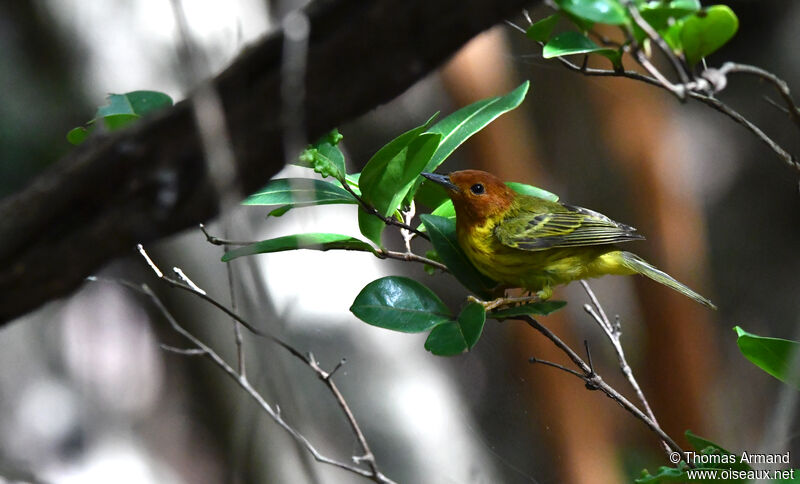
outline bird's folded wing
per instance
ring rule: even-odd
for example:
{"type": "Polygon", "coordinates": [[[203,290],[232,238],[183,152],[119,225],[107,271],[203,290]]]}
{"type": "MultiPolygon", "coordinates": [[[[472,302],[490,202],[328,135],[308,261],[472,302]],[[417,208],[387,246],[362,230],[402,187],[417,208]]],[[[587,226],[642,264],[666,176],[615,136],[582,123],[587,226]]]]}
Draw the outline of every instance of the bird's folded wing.
{"type": "Polygon", "coordinates": [[[574,247],[618,243],[645,238],[635,233],[635,228],[616,222],[601,214],[584,208],[563,205],[564,211],[560,210],[546,213],[523,212],[505,219],[495,226],[494,232],[499,241],[508,247],[532,251],[560,247],[574,247]]]}

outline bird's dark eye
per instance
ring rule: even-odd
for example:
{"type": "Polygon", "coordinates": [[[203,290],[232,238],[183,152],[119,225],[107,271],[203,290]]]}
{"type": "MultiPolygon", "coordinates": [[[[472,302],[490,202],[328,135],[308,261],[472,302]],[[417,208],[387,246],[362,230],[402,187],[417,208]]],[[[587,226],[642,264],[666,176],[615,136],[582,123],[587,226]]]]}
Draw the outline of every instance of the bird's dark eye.
{"type": "Polygon", "coordinates": [[[485,193],[485,189],[483,185],[479,183],[472,185],[470,189],[473,194],[480,195],[485,193]]]}

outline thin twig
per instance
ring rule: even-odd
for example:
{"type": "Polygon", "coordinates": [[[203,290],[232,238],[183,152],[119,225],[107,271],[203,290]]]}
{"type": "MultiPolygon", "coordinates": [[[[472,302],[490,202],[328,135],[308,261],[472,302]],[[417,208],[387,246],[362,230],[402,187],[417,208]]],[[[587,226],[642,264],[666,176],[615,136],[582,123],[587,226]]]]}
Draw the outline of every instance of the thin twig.
{"type": "MultiPolygon", "coordinates": [[[[629,13],[638,27],[642,29],[650,40],[656,44],[659,49],[669,60],[681,81],[681,85],[686,86],[690,81],[691,74],[684,63],[673,51],[662,36],[645,20],[632,0],[622,0],[622,3],[629,13]]],[[[685,99],[685,90],[682,95],[681,99],[685,99]]]]}
{"type": "Polygon", "coordinates": [[[383,216],[377,209],[366,202],[350,187],[348,183],[342,183],[342,187],[350,193],[357,201],[362,208],[369,214],[379,218],[387,225],[393,225],[409,231],[427,240],[431,239],[424,233],[413,227],[390,216],[383,216]]]}
{"type": "MultiPolygon", "coordinates": [[[[754,124],[748,120],[742,115],[717,99],[697,91],[689,89],[688,95],[692,98],[727,116],[750,131],[790,167],[800,172],[800,163],[795,156],[789,153],[754,124]]],[[[638,72],[629,70],[618,71],[603,69],[583,68],[562,57],[557,58],[562,65],[570,70],[589,76],[600,77],[622,77],[646,83],[667,90],[671,90],[656,79],[638,72]]]]}
{"type": "MultiPolygon", "coordinates": [[[[639,400],[642,404],[645,412],[655,425],[659,425],[657,420],[646,398],[627,361],[621,342],[621,327],[617,324],[612,324],[608,318],[602,306],[589,285],[585,280],[580,281],[592,304],[585,304],[584,309],[598,324],[614,348],[622,372],[635,392],[639,400]]],[[[662,439],[662,445],[669,456],[671,450],[666,442],[662,439]]]]}
{"type": "Polygon", "coordinates": [[[670,449],[683,455],[683,450],[657,423],[602,379],[578,354],[546,327],[530,316],[525,315],[514,318],[525,322],[534,329],[542,334],[547,338],[572,360],[579,370],[571,373],[584,381],[588,388],[599,390],[623,407],[627,411],[647,425],[662,441],[666,442],[670,449]]]}
{"type": "Polygon", "coordinates": [[[387,258],[421,263],[426,264],[441,270],[444,272],[449,272],[447,266],[439,262],[410,252],[400,252],[383,249],[380,249],[375,252],[376,256],[380,258],[387,258]]]}
{"type": "Polygon", "coordinates": [[[529,357],[529,363],[534,364],[543,364],[547,366],[553,367],[560,370],[578,377],[582,379],[585,378],[583,374],[575,370],[566,367],[560,364],[556,363],[546,360],[539,359],[535,357],[529,357]]]}
{"type": "MultiPolygon", "coordinates": [[[[364,462],[369,466],[369,471],[322,455],[307,439],[283,419],[277,406],[273,408],[251,385],[245,374],[238,372],[212,349],[179,324],[152,290],[145,284],[139,286],[123,281],[118,281],[148,296],[168,321],[173,329],[191,342],[195,348],[188,350],[170,347],[168,351],[194,355],[202,353],[207,356],[253,398],[271,418],[289,433],[311,453],[315,460],[341,468],[368,478],[378,483],[390,484],[394,482],[379,471],[373,454],[349,406],[331,377],[334,371],[340,367],[343,361],[329,373],[323,370],[312,354],[305,355],[297,349],[277,338],[262,332],[257,333],[272,340],[309,366],[327,386],[341,408],[354,434],[359,442],[363,454],[353,458],[356,463],[364,462]]],[[[170,286],[184,289],[209,302],[226,313],[243,326],[251,330],[253,326],[237,314],[209,296],[184,274],[180,282],[163,274],[140,244],[137,249],[156,275],[170,286]]]]}
{"type": "MultiPolygon", "coordinates": [[[[238,370],[241,375],[246,378],[246,368],[244,344],[240,325],[239,321],[233,320],[234,340],[237,352],[238,370]]],[[[229,290],[230,306],[232,311],[237,312],[237,303],[235,289],[233,268],[233,264],[226,264],[226,269],[227,281],[229,290]]],[[[224,244],[223,248],[224,252],[229,252],[229,246],[224,244]]],[[[229,230],[226,228],[225,232],[227,237],[229,230]]]]}
{"type": "Polygon", "coordinates": [[[783,99],[787,107],[788,113],[797,127],[800,128],[800,109],[794,101],[787,83],[783,80],[770,72],[755,66],[731,62],[727,62],[717,70],[724,75],[731,73],[738,73],[754,75],[773,84],[783,99]]]}

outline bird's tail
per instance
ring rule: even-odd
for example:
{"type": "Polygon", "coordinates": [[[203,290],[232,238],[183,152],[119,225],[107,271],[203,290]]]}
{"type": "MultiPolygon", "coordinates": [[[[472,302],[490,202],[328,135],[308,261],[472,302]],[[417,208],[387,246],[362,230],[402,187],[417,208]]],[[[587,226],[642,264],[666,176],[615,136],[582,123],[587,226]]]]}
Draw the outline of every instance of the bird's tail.
{"type": "Polygon", "coordinates": [[[657,282],[667,286],[680,293],[685,295],[698,302],[712,309],[717,310],[716,306],[708,299],[702,296],[678,281],[666,273],[658,269],[638,256],[632,253],[624,251],[620,251],[623,263],[626,267],[635,272],[645,276],[657,282]]]}

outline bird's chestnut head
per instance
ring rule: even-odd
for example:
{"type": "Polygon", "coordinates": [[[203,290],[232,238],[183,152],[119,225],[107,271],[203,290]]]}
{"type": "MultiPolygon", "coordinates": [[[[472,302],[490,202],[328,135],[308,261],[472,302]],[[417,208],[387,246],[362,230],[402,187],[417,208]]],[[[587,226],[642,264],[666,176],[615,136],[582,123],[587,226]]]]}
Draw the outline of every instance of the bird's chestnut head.
{"type": "Polygon", "coordinates": [[[445,175],[422,173],[426,178],[439,184],[445,188],[454,204],[458,220],[476,224],[481,224],[489,218],[506,212],[514,200],[515,193],[498,178],[487,172],[476,170],[462,170],[445,175]]]}

